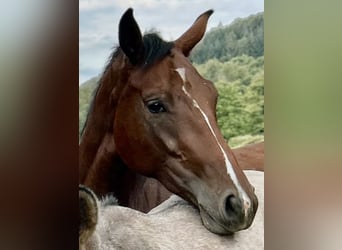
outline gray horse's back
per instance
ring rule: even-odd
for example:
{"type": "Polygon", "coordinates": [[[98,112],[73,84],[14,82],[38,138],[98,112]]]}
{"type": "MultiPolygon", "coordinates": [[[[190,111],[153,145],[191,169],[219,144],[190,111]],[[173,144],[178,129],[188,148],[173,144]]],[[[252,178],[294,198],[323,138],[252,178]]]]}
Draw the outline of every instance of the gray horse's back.
{"type": "Polygon", "coordinates": [[[251,227],[245,230],[232,235],[224,236],[217,235],[210,232],[203,226],[198,210],[188,203],[179,197],[174,195],[147,214],[128,208],[115,205],[108,205],[99,203],[99,217],[96,229],[88,242],[84,245],[84,249],[125,249],[129,250],[144,249],[152,250],[157,249],[174,250],[211,249],[224,250],[222,249],[237,250],[260,250],[264,248],[264,173],[255,171],[245,171],[248,178],[251,183],[255,188],[256,194],[259,200],[259,207],[253,223],[251,227]]]}

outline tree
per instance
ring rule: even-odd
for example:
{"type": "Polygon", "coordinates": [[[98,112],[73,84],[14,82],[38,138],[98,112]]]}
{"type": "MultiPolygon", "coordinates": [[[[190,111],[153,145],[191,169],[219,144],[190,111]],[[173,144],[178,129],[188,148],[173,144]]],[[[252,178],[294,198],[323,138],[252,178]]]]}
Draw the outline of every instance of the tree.
{"type": "Polygon", "coordinates": [[[200,64],[204,63],[210,59],[215,58],[222,62],[224,61],[228,61],[233,58],[244,54],[256,58],[264,55],[264,23],[263,12],[253,15],[246,18],[238,18],[234,22],[227,26],[220,25],[208,32],[202,42],[199,43],[194,49],[191,55],[191,58],[195,63],[200,64]]]}

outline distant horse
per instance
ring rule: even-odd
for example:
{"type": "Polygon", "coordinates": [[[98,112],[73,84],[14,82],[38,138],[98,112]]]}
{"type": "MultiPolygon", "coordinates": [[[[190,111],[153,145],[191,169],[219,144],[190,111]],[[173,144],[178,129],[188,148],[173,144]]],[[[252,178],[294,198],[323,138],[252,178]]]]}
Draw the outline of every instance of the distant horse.
{"type": "Polygon", "coordinates": [[[192,65],[187,57],[192,49],[201,39],[205,32],[208,19],[213,11],[208,11],[199,16],[192,26],[174,42],[165,42],[157,34],[149,34],[142,36],[139,27],[134,18],[132,9],[128,9],[121,18],[119,25],[119,41],[120,47],[115,50],[101,78],[89,112],[79,146],[80,182],[91,188],[99,195],[104,195],[110,192],[114,194],[122,205],[146,212],[157,205],[170,194],[164,187],[199,208],[201,217],[206,228],[214,233],[225,234],[249,228],[257,210],[258,202],[253,189],[237,162],[231,150],[225,141],[217,125],[216,108],[218,93],[213,83],[203,78],[192,65]]]}
{"type": "Polygon", "coordinates": [[[251,170],[264,171],[264,142],[258,142],[260,143],[255,143],[246,145],[242,147],[233,149],[233,152],[237,160],[240,167],[244,170],[251,170]]]}
{"type": "Polygon", "coordinates": [[[99,202],[94,194],[88,189],[84,187],[80,187],[79,192],[81,218],[80,223],[80,249],[147,249],[151,250],[156,249],[220,249],[239,250],[243,249],[258,250],[264,249],[264,224],[263,220],[264,216],[264,175],[262,172],[250,171],[246,171],[249,179],[256,189],[256,193],[259,200],[259,208],[252,226],[246,230],[231,235],[221,236],[211,233],[202,226],[198,210],[178,196],[173,196],[154,209],[148,215],[129,208],[118,206],[113,198],[107,198],[103,201],[99,202]]]}

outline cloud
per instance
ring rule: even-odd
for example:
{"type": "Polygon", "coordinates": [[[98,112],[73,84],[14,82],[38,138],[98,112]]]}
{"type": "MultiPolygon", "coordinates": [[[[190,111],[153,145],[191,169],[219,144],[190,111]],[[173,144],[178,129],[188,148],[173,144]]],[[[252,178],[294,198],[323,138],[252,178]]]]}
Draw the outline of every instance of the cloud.
{"type": "Polygon", "coordinates": [[[85,11],[94,11],[103,9],[108,8],[118,7],[121,8],[126,8],[133,7],[149,9],[156,9],[162,7],[173,8],[178,6],[181,4],[188,2],[194,2],[196,5],[196,1],[192,1],[172,0],[168,1],[162,0],[80,0],[79,3],[79,10],[84,12],[85,11]]]}
{"type": "Polygon", "coordinates": [[[87,67],[87,72],[98,72],[94,75],[100,74],[112,48],[118,44],[118,23],[125,10],[130,7],[134,7],[134,15],[142,31],[143,32],[152,28],[158,30],[165,40],[173,40],[179,37],[195,20],[200,14],[209,9],[214,9],[214,13],[209,21],[207,31],[221,23],[228,24],[238,17],[244,17],[264,10],[263,1],[255,0],[165,0],[80,0],[80,34],[79,38],[80,54],[80,79],[86,78],[81,76],[85,71],[83,67],[87,67]]]}
{"type": "Polygon", "coordinates": [[[115,3],[119,1],[113,0],[79,0],[79,10],[80,12],[85,11],[94,11],[110,7],[114,7],[118,4],[115,3]]]}

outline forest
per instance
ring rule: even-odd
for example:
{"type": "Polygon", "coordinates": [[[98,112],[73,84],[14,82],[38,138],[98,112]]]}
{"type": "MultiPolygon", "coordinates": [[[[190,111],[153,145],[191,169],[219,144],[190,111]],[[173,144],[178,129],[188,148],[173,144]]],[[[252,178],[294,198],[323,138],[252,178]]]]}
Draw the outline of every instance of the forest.
{"type": "MultiPolygon", "coordinates": [[[[244,18],[240,18],[227,25],[220,24],[216,27],[207,32],[204,39],[194,48],[190,58],[196,68],[203,77],[212,81],[215,85],[219,92],[219,97],[217,107],[217,116],[219,126],[225,138],[232,147],[240,146],[250,143],[264,140],[264,27],[263,12],[244,18]]],[[[80,85],[79,92],[79,132],[80,134],[86,118],[90,102],[99,77],[97,76],[80,85]]]]}
{"type": "Polygon", "coordinates": [[[245,54],[256,58],[264,55],[264,23],[263,12],[244,18],[239,18],[235,20],[229,25],[224,26],[220,23],[218,27],[212,29],[206,34],[204,38],[194,49],[191,56],[192,61],[199,64],[204,63],[210,59],[216,58],[220,61],[228,61],[235,57],[245,54]]]}

